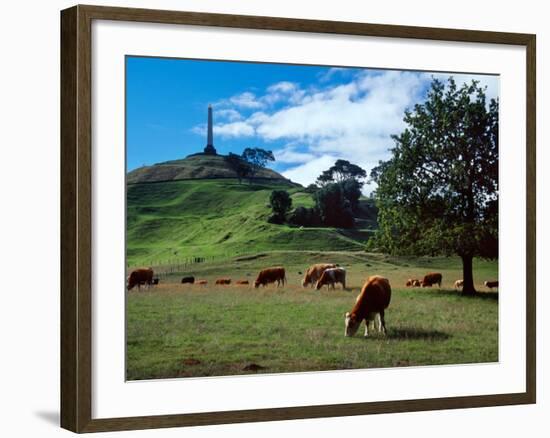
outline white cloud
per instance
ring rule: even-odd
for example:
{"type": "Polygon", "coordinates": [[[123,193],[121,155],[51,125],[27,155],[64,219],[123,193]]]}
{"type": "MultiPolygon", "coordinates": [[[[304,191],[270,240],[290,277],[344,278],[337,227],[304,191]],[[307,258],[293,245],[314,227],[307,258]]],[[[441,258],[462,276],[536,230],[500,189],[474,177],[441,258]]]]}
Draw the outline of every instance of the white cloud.
{"type": "Polygon", "coordinates": [[[243,117],[239,112],[233,109],[220,109],[216,111],[216,117],[219,119],[225,119],[231,122],[237,121],[242,119],[243,117]]]}
{"type": "Polygon", "coordinates": [[[287,81],[282,81],[272,85],[267,88],[267,93],[260,99],[267,105],[271,105],[282,101],[291,104],[299,103],[305,94],[305,91],[300,88],[299,84],[287,81]]]}
{"type": "Polygon", "coordinates": [[[403,111],[415,102],[422,84],[418,75],[406,72],[385,72],[375,76],[362,75],[349,83],[317,92],[299,104],[282,109],[271,114],[264,114],[260,120],[255,120],[257,134],[266,140],[298,140],[307,143],[312,150],[325,153],[335,153],[339,155],[359,152],[368,153],[389,147],[390,135],[397,133],[403,128],[403,111]]]}
{"type": "Polygon", "coordinates": [[[292,92],[297,89],[297,84],[287,81],[282,81],[268,87],[267,89],[268,93],[275,93],[279,92],[284,93],[288,93],[292,92]]]}
{"type": "Polygon", "coordinates": [[[305,163],[315,158],[317,156],[312,153],[297,151],[295,147],[289,146],[284,148],[276,150],[274,152],[276,162],[297,164],[295,163],[305,163]]]}
{"type": "Polygon", "coordinates": [[[242,93],[238,95],[232,96],[229,100],[230,103],[238,107],[247,108],[260,108],[264,106],[264,104],[256,98],[255,94],[247,91],[242,93]]]}
{"type": "Polygon", "coordinates": [[[191,128],[190,131],[198,135],[202,136],[206,136],[207,132],[207,125],[205,124],[200,124],[191,128]]]}
{"type": "MultiPolygon", "coordinates": [[[[228,137],[257,137],[266,142],[282,142],[282,147],[275,146],[276,161],[294,166],[285,171],[284,175],[299,183],[310,184],[339,158],[348,160],[359,165],[369,172],[380,161],[388,158],[393,142],[391,135],[401,133],[405,126],[403,121],[404,111],[420,101],[433,76],[446,80],[450,74],[400,71],[356,71],[336,68],[327,71],[328,77],[337,74],[346,80],[336,85],[316,84],[317,88],[302,89],[298,83],[282,80],[267,87],[265,93],[259,95],[246,91],[219,102],[215,111],[223,121],[213,127],[216,134],[228,137]]],[[[493,76],[454,74],[458,85],[475,79],[487,87],[487,94],[489,98],[498,96],[499,79],[493,76]]],[[[204,135],[206,128],[202,125],[193,129],[204,135]]]]}
{"type": "Polygon", "coordinates": [[[338,158],[328,155],[323,155],[303,164],[283,172],[283,176],[303,185],[306,186],[314,182],[323,171],[331,167],[338,158]]]}
{"type": "Polygon", "coordinates": [[[343,73],[344,73],[350,70],[349,69],[340,67],[333,67],[329,69],[324,73],[319,76],[319,80],[322,82],[326,82],[333,78],[336,74],[343,73]]]}
{"type": "Polygon", "coordinates": [[[247,123],[243,122],[233,122],[231,123],[214,125],[213,130],[215,135],[219,135],[223,137],[249,137],[254,135],[255,131],[253,127],[247,123]]]}

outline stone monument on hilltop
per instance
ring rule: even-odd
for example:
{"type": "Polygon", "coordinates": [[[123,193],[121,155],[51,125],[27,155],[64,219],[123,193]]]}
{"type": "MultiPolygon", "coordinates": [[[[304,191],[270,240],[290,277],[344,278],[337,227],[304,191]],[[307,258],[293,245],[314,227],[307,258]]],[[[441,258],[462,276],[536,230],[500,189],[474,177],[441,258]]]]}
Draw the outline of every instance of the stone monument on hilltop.
{"type": "Polygon", "coordinates": [[[205,148],[204,149],[204,154],[209,155],[217,155],[217,151],[213,145],[213,136],[212,113],[212,107],[210,104],[208,107],[208,116],[207,139],[207,143],[205,148]]]}

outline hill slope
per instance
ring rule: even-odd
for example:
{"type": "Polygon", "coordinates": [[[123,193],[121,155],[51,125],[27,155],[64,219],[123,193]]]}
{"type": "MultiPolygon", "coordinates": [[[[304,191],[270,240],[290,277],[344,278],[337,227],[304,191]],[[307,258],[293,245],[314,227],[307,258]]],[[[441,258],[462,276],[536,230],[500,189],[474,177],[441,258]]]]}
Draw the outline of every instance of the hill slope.
{"type": "Polygon", "coordinates": [[[152,265],[194,257],[220,257],[227,258],[239,255],[278,250],[362,250],[370,232],[366,230],[340,230],[332,228],[302,228],[267,223],[271,210],[268,204],[271,191],[282,188],[292,194],[294,208],[299,205],[311,206],[313,202],[310,195],[286,180],[274,180],[255,184],[240,183],[235,179],[209,179],[132,184],[127,185],[127,256],[129,266],[152,265]]]}
{"type": "MultiPolygon", "coordinates": [[[[236,178],[236,173],[227,164],[222,155],[213,155],[195,154],[179,160],[168,161],[150,166],[144,166],[127,173],[127,183],[131,184],[136,183],[196,179],[236,178]]],[[[256,178],[290,182],[280,174],[268,168],[264,168],[259,170],[255,176],[256,178]]]]}

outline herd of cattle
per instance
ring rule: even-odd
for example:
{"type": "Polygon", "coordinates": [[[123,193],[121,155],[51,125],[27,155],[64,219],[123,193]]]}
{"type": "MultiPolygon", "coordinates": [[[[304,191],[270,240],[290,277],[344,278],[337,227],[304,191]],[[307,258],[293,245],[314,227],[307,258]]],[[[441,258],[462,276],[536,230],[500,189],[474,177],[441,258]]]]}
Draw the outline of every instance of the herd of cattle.
{"type": "MultiPolygon", "coordinates": [[[[388,279],[378,275],[369,277],[364,284],[352,309],[345,314],[345,336],[354,336],[363,320],[365,321],[365,336],[367,336],[370,322],[376,325],[376,318],[378,317],[377,330],[385,335],[386,331],[384,315],[385,310],[389,306],[391,298],[391,287],[388,279]]],[[[336,284],[342,284],[342,289],[346,289],[346,270],[338,265],[329,263],[320,263],[310,266],[307,270],[302,281],[302,287],[314,287],[318,290],[324,286],[334,289],[336,284]]],[[[286,273],[284,267],[271,267],[260,271],[254,283],[254,287],[265,286],[276,283],[278,287],[286,284],[286,273]]],[[[139,290],[142,285],[151,286],[159,283],[159,279],[155,276],[152,268],[139,268],[131,272],[127,280],[127,289],[130,290],[137,286],[139,290]]],[[[410,278],[406,282],[405,287],[430,287],[437,284],[441,288],[442,278],[442,273],[428,273],[421,279],[410,278]]],[[[193,276],[186,276],[181,279],[181,284],[189,284],[208,285],[207,280],[197,279],[193,276]]],[[[215,281],[215,285],[230,285],[232,282],[231,278],[220,278],[215,281]]],[[[498,288],[498,281],[485,281],[484,285],[490,289],[498,288]]],[[[463,287],[463,280],[455,280],[454,288],[459,289],[463,287]]],[[[236,280],[235,285],[249,285],[249,280],[236,280]]]]}

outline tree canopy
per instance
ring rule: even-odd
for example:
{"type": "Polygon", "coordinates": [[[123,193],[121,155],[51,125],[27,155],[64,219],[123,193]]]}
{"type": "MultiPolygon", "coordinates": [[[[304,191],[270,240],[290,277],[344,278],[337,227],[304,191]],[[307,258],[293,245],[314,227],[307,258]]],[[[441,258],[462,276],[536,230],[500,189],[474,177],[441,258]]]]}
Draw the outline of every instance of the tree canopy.
{"type": "Polygon", "coordinates": [[[244,160],[241,156],[230,152],[224,159],[231,169],[234,170],[237,175],[239,182],[241,182],[243,178],[247,177],[251,174],[252,170],[250,164],[244,160]]]}
{"type": "Polygon", "coordinates": [[[402,133],[392,137],[395,143],[390,160],[381,163],[371,171],[371,178],[377,185],[375,196],[379,212],[379,229],[369,244],[384,251],[419,255],[458,254],[463,260],[464,293],[474,293],[472,262],[474,256],[498,258],[498,124],[499,102],[493,99],[487,102],[485,91],[475,80],[459,87],[451,76],[446,83],[433,78],[425,103],[414,105],[414,110],[405,112],[404,121],[407,126],[402,133]]]}
{"type": "Polygon", "coordinates": [[[321,188],[313,195],[316,203],[315,208],[319,215],[321,223],[326,226],[346,228],[350,228],[354,226],[354,219],[350,201],[346,198],[341,184],[334,183],[330,183],[321,188]]]}
{"type": "Polygon", "coordinates": [[[275,161],[272,151],[266,150],[259,148],[245,148],[242,154],[242,158],[254,167],[261,168],[265,167],[269,161],[275,161]]]}
{"type": "Polygon", "coordinates": [[[270,205],[272,209],[272,215],[269,220],[274,223],[283,223],[285,219],[286,215],[290,210],[292,206],[292,199],[287,191],[283,190],[273,190],[270,196],[270,205]]]}
{"type": "Polygon", "coordinates": [[[353,179],[362,185],[362,181],[367,175],[366,171],[359,166],[351,163],[349,161],[338,159],[333,166],[323,172],[317,179],[317,183],[320,187],[330,183],[341,183],[347,180],[353,179]]]}
{"type": "Polygon", "coordinates": [[[224,159],[230,168],[235,171],[240,183],[244,178],[248,178],[250,182],[260,168],[264,168],[269,161],[276,161],[272,152],[259,148],[246,148],[241,155],[238,155],[230,152],[224,159]]]}

